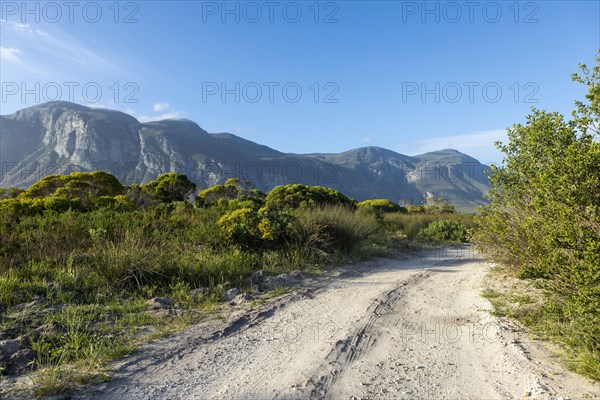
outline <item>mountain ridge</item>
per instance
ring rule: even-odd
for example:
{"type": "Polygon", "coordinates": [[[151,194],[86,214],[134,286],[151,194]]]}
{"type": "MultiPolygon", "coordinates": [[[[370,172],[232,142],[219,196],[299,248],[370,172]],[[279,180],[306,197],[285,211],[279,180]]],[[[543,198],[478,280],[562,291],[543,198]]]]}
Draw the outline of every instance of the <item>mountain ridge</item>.
{"type": "Polygon", "coordinates": [[[117,110],[87,107],[79,104],[61,101],[41,104],[26,108],[9,115],[0,115],[0,160],[2,167],[0,186],[27,187],[48,174],[101,169],[110,172],[125,184],[146,182],[165,172],[183,172],[202,189],[233,177],[250,180],[261,190],[269,190],[278,185],[292,183],[329,186],[359,200],[371,198],[387,198],[393,201],[418,204],[431,197],[443,197],[465,212],[485,203],[483,195],[489,188],[485,171],[487,167],[472,157],[453,149],[445,149],[414,156],[407,156],[382,147],[368,146],[337,153],[285,153],[226,132],[209,133],[194,121],[187,119],[169,119],[142,123],[132,116],[117,110]]]}

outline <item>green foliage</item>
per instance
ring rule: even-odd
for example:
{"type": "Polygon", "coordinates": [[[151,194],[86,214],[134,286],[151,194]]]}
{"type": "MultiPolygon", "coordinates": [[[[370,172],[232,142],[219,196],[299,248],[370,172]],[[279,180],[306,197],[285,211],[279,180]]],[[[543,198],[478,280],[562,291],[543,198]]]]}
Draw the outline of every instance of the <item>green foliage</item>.
{"type": "Polygon", "coordinates": [[[282,244],[288,236],[288,231],[294,218],[288,213],[284,212],[275,212],[264,207],[258,210],[254,208],[240,208],[227,212],[217,221],[217,225],[228,244],[240,245],[250,249],[257,249],[268,247],[273,244],[282,244]]]}
{"type": "Polygon", "coordinates": [[[406,208],[394,203],[387,199],[373,199],[371,200],[367,200],[357,203],[357,210],[362,212],[373,213],[377,218],[382,219],[384,213],[408,213],[406,208]]]}
{"type": "Polygon", "coordinates": [[[12,223],[18,221],[23,216],[33,215],[41,212],[45,209],[44,202],[42,199],[31,200],[15,198],[8,198],[10,199],[0,200],[0,219],[6,223],[12,223]]]}
{"type": "Polygon", "coordinates": [[[460,221],[444,220],[431,222],[427,227],[419,231],[419,235],[438,241],[466,242],[467,238],[467,231],[464,225],[460,221]]]}
{"type": "Polygon", "coordinates": [[[0,200],[15,198],[25,191],[24,189],[10,187],[8,188],[1,188],[0,186],[0,200]]]}
{"type": "Polygon", "coordinates": [[[455,206],[449,203],[441,197],[437,199],[429,199],[427,205],[411,205],[407,206],[408,213],[415,214],[451,214],[455,212],[455,206]]]}
{"type": "Polygon", "coordinates": [[[258,228],[259,220],[258,213],[254,210],[250,208],[240,208],[224,214],[216,223],[225,239],[230,244],[238,244],[247,247],[256,246],[260,239],[260,231],[258,228]]]}
{"type": "Polygon", "coordinates": [[[98,208],[109,208],[118,210],[123,211],[131,211],[135,209],[136,205],[132,202],[130,198],[124,195],[119,195],[115,196],[101,196],[96,200],[96,204],[98,208]]]}
{"type": "Polygon", "coordinates": [[[172,172],[160,175],[154,180],[145,185],[152,190],[154,195],[159,201],[167,203],[177,201],[183,201],[194,192],[196,185],[188,179],[186,175],[172,172]]]}
{"type": "MultiPolygon", "coordinates": [[[[571,121],[567,121],[561,114],[533,110],[525,125],[517,124],[508,130],[508,143],[497,145],[505,155],[503,165],[493,166],[490,180],[492,187],[489,193],[490,205],[479,210],[478,220],[481,227],[476,236],[477,243],[490,257],[511,267],[515,274],[523,278],[541,278],[545,280],[549,298],[540,315],[544,321],[552,320],[570,324],[568,341],[577,355],[590,354],[595,356],[594,366],[600,365],[600,254],[600,143],[596,140],[600,119],[600,56],[597,64],[592,71],[582,65],[583,76],[575,75],[574,80],[588,85],[587,102],[578,102],[571,121]]],[[[591,370],[587,367],[581,371],[589,374],[591,370]]]]}
{"type": "Polygon", "coordinates": [[[428,239],[420,234],[425,229],[432,223],[437,221],[448,220],[456,222],[464,226],[468,233],[475,228],[472,214],[438,214],[416,213],[403,214],[397,213],[389,213],[384,216],[384,222],[390,232],[399,232],[409,243],[412,242],[418,247],[421,243],[423,239],[428,239]]]}
{"type": "Polygon", "coordinates": [[[76,172],[69,175],[53,175],[45,177],[25,191],[21,191],[14,189],[1,189],[0,199],[0,219],[9,222],[14,222],[23,217],[42,213],[46,211],[64,212],[70,209],[85,212],[104,208],[108,208],[122,211],[132,211],[137,208],[183,200],[195,190],[195,184],[189,181],[185,175],[172,173],[162,175],[146,185],[134,185],[127,187],[122,186],[115,177],[102,171],[87,173],[76,172]]]}
{"type": "Polygon", "coordinates": [[[201,191],[194,201],[197,207],[214,207],[223,211],[229,211],[241,208],[249,208],[258,209],[264,206],[264,199],[266,195],[262,192],[253,188],[250,183],[234,178],[230,178],[222,185],[216,185],[201,191]]]}
{"type": "Polygon", "coordinates": [[[129,208],[134,206],[123,196],[125,189],[113,175],[100,171],[90,173],[76,172],[64,176],[54,175],[45,177],[25,191],[17,191],[11,190],[12,194],[19,193],[18,197],[12,196],[4,200],[0,200],[0,219],[9,222],[15,222],[21,217],[34,215],[47,211],[64,212],[70,209],[82,211],[87,211],[104,207],[129,208]]]}
{"type": "Polygon", "coordinates": [[[153,204],[158,203],[154,195],[154,190],[146,185],[134,184],[126,187],[126,191],[125,196],[133,206],[137,207],[147,207],[153,204]]]}
{"type": "Polygon", "coordinates": [[[291,209],[332,205],[343,205],[352,208],[356,208],[356,202],[336,190],[320,186],[310,186],[299,184],[293,184],[291,185],[277,186],[266,195],[266,206],[273,210],[291,209]]]}
{"type": "Polygon", "coordinates": [[[258,228],[261,235],[261,239],[269,241],[270,244],[280,246],[290,239],[290,230],[296,218],[290,213],[285,211],[273,211],[263,206],[258,212],[258,216],[260,220],[258,224],[258,228]]]}
{"type": "Polygon", "coordinates": [[[88,197],[109,196],[114,196],[124,194],[124,188],[118,180],[112,175],[102,171],[96,171],[94,172],[74,172],[69,175],[51,175],[43,178],[20,195],[20,197],[28,199],[46,197],[54,195],[69,198],[75,198],[84,199],[88,197]]]}
{"type": "Polygon", "coordinates": [[[196,199],[196,206],[209,206],[216,203],[220,200],[225,200],[227,201],[236,199],[243,194],[237,186],[232,184],[226,185],[216,185],[212,187],[206,189],[200,192],[196,199]]]}

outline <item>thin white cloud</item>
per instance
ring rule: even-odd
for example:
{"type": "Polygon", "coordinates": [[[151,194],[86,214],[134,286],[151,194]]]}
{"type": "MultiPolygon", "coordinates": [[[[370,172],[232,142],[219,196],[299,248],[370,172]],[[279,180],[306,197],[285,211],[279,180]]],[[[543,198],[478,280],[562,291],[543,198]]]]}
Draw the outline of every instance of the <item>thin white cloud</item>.
{"type": "Polygon", "coordinates": [[[33,32],[30,25],[25,23],[18,23],[14,21],[1,20],[2,24],[5,27],[18,32],[31,33],[33,32]]]}
{"type": "Polygon", "coordinates": [[[6,61],[15,63],[19,63],[21,61],[19,55],[22,52],[18,49],[9,47],[4,47],[0,46],[0,58],[2,61],[6,61]]]}
{"type": "Polygon", "coordinates": [[[28,24],[23,24],[12,21],[5,21],[0,24],[0,30],[2,34],[4,44],[11,48],[18,48],[27,53],[27,57],[21,57],[21,66],[31,71],[50,70],[53,64],[57,66],[71,65],[75,64],[87,71],[97,71],[119,73],[125,72],[119,66],[105,56],[88,48],[74,37],[65,33],[54,25],[51,32],[40,29],[34,29],[28,24]]]}
{"type": "Polygon", "coordinates": [[[38,77],[49,77],[50,75],[43,69],[38,68],[32,63],[25,60],[27,54],[20,50],[14,47],[0,47],[0,70],[2,74],[2,81],[7,82],[14,78],[9,71],[14,70],[21,72],[26,72],[38,77]]]}
{"type": "Polygon", "coordinates": [[[185,117],[185,112],[181,111],[173,111],[175,112],[171,112],[159,115],[152,116],[142,115],[134,115],[140,122],[144,122],[157,121],[168,119],[180,119],[185,117]]]}
{"type": "Polygon", "coordinates": [[[57,54],[73,62],[76,62],[80,65],[89,70],[113,71],[118,72],[120,68],[103,56],[89,49],[68,36],[60,37],[64,35],[36,34],[45,41],[49,51],[53,55],[57,54]]]}
{"type": "Polygon", "coordinates": [[[134,109],[128,108],[124,111],[133,116],[141,122],[146,122],[163,120],[168,119],[179,119],[183,118],[187,115],[184,111],[178,110],[173,109],[168,102],[161,102],[153,104],[153,110],[156,112],[163,112],[157,115],[152,115],[138,114],[134,109]]]}
{"type": "Polygon", "coordinates": [[[153,109],[156,112],[161,112],[170,109],[170,106],[168,102],[160,102],[154,104],[153,109]]]}
{"type": "Polygon", "coordinates": [[[372,142],[372,138],[368,136],[361,138],[361,142],[364,143],[370,143],[372,142]]]}
{"type": "MultiPolygon", "coordinates": [[[[161,121],[165,119],[178,119],[185,118],[186,115],[184,111],[179,111],[171,109],[167,112],[162,114],[154,115],[150,115],[140,114],[132,108],[128,107],[124,109],[120,107],[120,104],[114,103],[97,103],[88,107],[93,108],[103,108],[120,111],[130,115],[139,121],[142,122],[161,121]]],[[[152,108],[155,109],[154,105],[152,108]]]]}

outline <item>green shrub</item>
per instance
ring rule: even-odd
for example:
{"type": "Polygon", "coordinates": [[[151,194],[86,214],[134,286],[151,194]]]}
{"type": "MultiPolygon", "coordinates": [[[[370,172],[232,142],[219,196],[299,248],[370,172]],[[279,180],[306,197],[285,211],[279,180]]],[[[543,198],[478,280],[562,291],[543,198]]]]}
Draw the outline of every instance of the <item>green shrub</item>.
{"type": "Polygon", "coordinates": [[[50,175],[43,178],[20,195],[19,197],[28,199],[46,197],[55,194],[61,188],[60,194],[67,196],[65,197],[74,198],[105,196],[114,196],[124,194],[124,186],[112,175],[102,171],[96,171],[94,172],[74,172],[68,175],[50,175]]]}
{"type": "Polygon", "coordinates": [[[269,241],[273,245],[282,245],[289,239],[291,226],[296,218],[293,215],[285,211],[275,211],[271,210],[266,207],[259,209],[258,214],[260,221],[258,225],[258,228],[261,234],[261,239],[269,241]]]}
{"type": "Polygon", "coordinates": [[[366,200],[358,203],[357,206],[358,209],[365,208],[372,208],[382,212],[383,213],[395,212],[399,212],[406,213],[406,208],[394,203],[387,199],[372,199],[370,200],[366,200]]]}
{"type": "Polygon", "coordinates": [[[458,221],[446,220],[432,221],[426,228],[420,230],[419,234],[421,236],[439,241],[446,241],[463,242],[467,240],[467,231],[464,225],[458,221]]]}
{"type": "Polygon", "coordinates": [[[466,227],[467,231],[474,229],[473,215],[467,214],[429,214],[411,213],[407,214],[395,213],[388,213],[384,215],[384,222],[389,232],[399,232],[409,240],[418,240],[423,237],[419,236],[420,231],[428,227],[430,223],[435,221],[448,220],[457,221],[461,223],[466,227]]]}
{"type": "Polygon", "coordinates": [[[12,187],[6,188],[1,188],[0,186],[0,200],[15,198],[25,191],[24,189],[16,188],[12,187]]]}
{"type": "Polygon", "coordinates": [[[455,206],[449,203],[441,197],[437,199],[429,199],[427,205],[411,205],[407,206],[407,212],[413,214],[453,214],[455,211],[455,206]]]}
{"type": "Polygon", "coordinates": [[[113,175],[100,171],[87,173],[77,172],[66,175],[53,175],[45,177],[25,191],[21,191],[18,197],[12,197],[0,201],[0,220],[7,222],[15,222],[21,218],[42,213],[46,211],[64,212],[68,210],[87,211],[107,207],[129,210],[135,208],[135,204],[128,198],[124,196],[126,190],[113,175]]]}
{"type": "Polygon", "coordinates": [[[152,190],[154,195],[159,201],[164,202],[184,201],[186,198],[194,192],[196,185],[188,179],[186,175],[177,173],[167,173],[159,176],[154,180],[145,185],[152,190]]]}
{"type": "Polygon", "coordinates": [[[396,204],[386,199],[375,199],[371,200],[367,200],[357,203],[357,210],[363,212],[372,213],[379,219],[383,219],[383,215],[386,213],[407,213],[407,209],[396,204]]]}
{"type": "Polygon", "coordinates": [[[44,199],[29,199],[12,198],[4,200],[0,200],[0,220],[5,224],[11,224],[16,222],[23,217],[37,214],[43,212],[45,208],[44,199]]]}
{"type": "Polygon", "coordinates": [[[332,205],[343,205],[352,209],[356,207],[356,202],[336,190],[320,186],[310,186],[299,184],[277,186],[266,195],[266,207],[275,210],[291,209],[332,205]]]}
{"type": "Polygon", "coordinates": [[[235,244],[244,246],[250,248],[257,245],[260,239],[261,235],[258,225],[260,220],[257,211],[251,208],[241,208],[228,212],[217,221],[217,225],[222,235],[228,244],[235,244]]]}
{"type": "Polygon", "coordinates": [[[195,203],[197,207],[214,207],[226,211],[230,211],[239,208],[254,208],[258,209],[264,206],[264,199],[266,195],[261,191],[254,189],[250,183],[236,178],[230,178],[222,185],[216,185],[201,191],[195,199],[195,203]]]}
{"type": "Polygon", "coordinates": [[[227,212],[216,222],[222,235],[228,244],[240,245],[249,249],[258,250],[275,245],[280,245],[284,243],[289,234],[290,225],[294,219],[292,215],[283,211],[274,211],[264,207],[258,210],[254,208],[240,208],[227,212]]]}
{"type": "Polygon", "coordinates": [[[131,201],[129,197],[122,195],[112,197],[110,196],[100,196],[97,200],[97,204],[98,208],[109,208],[122,211],[132,211],[136,208],[135,204],[131,201]]]}

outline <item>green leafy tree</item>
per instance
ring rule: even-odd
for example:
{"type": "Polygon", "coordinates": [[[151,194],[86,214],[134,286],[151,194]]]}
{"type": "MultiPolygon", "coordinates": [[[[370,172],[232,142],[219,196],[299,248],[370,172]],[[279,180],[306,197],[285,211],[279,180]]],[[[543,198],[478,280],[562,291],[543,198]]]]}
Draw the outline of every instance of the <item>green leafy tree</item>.
{"type": "Polygon", "coordinates": [[[8,189],[12,197],[0,201],[0,212],[5,221],[14,223],[24,216],[29,216],[42,213],[46,210],[61,212],[71,209],[75,211],[81,211],[85,212],[104,207],[132,209],[133,204],[126,202],[124,196],[125,188],[113,175],[100,171],[94,172],[75,172],[68,175],[52,175],[45,177],[24,191],[20,190],[8,189]]]}
{"type": "Polygon", "coordinates": [[[93,172],[74,172],[68,175],[50,175],[43,178],[20,195],[23,198],[38,198],[45,197],[56,194],[62,195],[67,197],[78,198],[89,196],[114,196],[124,194],[125,187],[111,174],[101,171],[93,172]]]}
{"type": "Polygon", "coordinates": [[[519,276],[544,279],[550,295],[544,309],[554,319],[564,322],[564,340],[574,348],[581,360],[596,360],[580,364],[586,373],[600,377],[600,258],[600,144],[597,139],[600,114],[600,55],[595,67],[591,70],[582,64],[582,75],[574,74],[573,79],[588,86],[587,102],[578,101],[571,120],[566,120],[560,113],[532,110],[524,125],[518,124],[508,129],[508,142],[496,144],[505,155],[502,165],[492,166],[490,181],[492,188],[489,193],[490,205],[480,209],[477,220],[480,226],[475,238],[480,247],[491,257],[513,268],[519,276]]]}
{"type": "Polygon", "coordinates": [[[226,210],[233,210],[239,208],[251,208],[258,209],[264,205],[264,199],[266,195],[262,192],[254,188],[250,182],[241,180],[236,178],[230,178],[224,184],[211,187],[200,192],[195,201],[196,206],[201,207],[217,207],[226,210]]]}
{"type": "Polygon", "coordinates": [[[377,212],[384,213],[396,212],[405,213],[407,212],[406,208],[402,207],[399,205],[387,199],[373,199],[371,200],[366,200],[358,203],[357,206],[358,209],[368,209],[370,208],[376,210],[377,212]]]}
{"type": "Polygon", "coordinates": [[[347,197],[339,191],[325,187],[319,186],[310,186],[298,184],[277,186],[267,194],[265,203],[268,208],[276,210],[301,208],[330,205],[344,205],[352,208],[356,208],[356,201],[347,197]]]}
{"type": "Polygon", "coordinates": [[[408,205],[406,208],[408,213],[413,214],[451,214],[455,212],[455,206],[451,204],[441,197],[436,199],[427,199],[427,205],[423,204],[419,205],[408,205]]]}
{"type": "Polygon", "coordinates": [[[154,190],[146,185],[133,184],[127,187],[125,195],[132,204],[143,207],[147,207],[156,202],[154,195],[154,190]]]}
{"type": "Polygon", "coordinates": [[[154,195],[159,201],[167,203],[178,201],[183,201],[195,191],[196,187],[195,183],[191,182],[186,175],[172,172],[160,175],[154,180],[145,185],[152,190],[154,195]]]}
{"type": "Polygon", "coordinates": [[[387,199],[373,199],[360,202],[357,205],[357,213],[372,214],[378,221],[383,222],[384,214],[389,213],[406,213],[407,209],[396,204],[387,199]]]}
{"type": "Polygon", "coordinates": [[[64,211],[69,208],[78,209],[83,211],[93,209],[99,206],[98,199],[103,196],[113,197],[124,194],[125,189],[121,183],[111,174],[101,171],[93,172],[74,172],[68,175],[51,175],[45,177],[20,194],[18,198],[24,200],[44,199],[45,209],[57,211],[64,211]]]}

